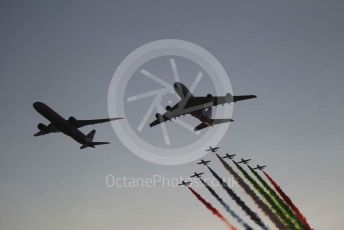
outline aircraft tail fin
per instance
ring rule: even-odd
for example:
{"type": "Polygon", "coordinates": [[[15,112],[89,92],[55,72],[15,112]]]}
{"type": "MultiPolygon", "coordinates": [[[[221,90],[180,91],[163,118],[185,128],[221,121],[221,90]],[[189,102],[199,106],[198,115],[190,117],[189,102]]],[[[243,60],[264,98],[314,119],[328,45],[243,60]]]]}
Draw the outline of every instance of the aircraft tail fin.
{"type": "Polygon", "coordinates": [[[87,134],[86,137],[91,141],[92,141],[95,135],[96,131],[97,130],[93,130],[87,134]]]}
{"type": "Polygon", "coordinates": [[[95,148],[96,145],[101,145],[110,144],[110,142],[93,142],[93,139],[95,135],[96,131],[97,130],[92,130],[91,132],[86,135],[86,136],[90,142],[90,144],[88,145],[83,145],[79,148],[81,149],[88,148],[86,147],[91,147],[95,148]]]}

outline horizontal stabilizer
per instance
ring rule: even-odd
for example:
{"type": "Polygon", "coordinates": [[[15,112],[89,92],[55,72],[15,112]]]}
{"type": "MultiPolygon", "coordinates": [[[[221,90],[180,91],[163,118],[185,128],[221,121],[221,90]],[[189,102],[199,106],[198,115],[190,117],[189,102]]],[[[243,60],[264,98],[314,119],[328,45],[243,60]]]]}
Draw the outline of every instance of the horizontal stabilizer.
{"type": "Polygon", "coordinates": [[[96,131],[97,130],[93,130],[85,136],[88,138],[89,142],[86,146],[85,144],[80,147],[80,149],[83,149],[89,147],[95,148],[96,145],[98,145],[111,144],[108,142],[92,142],[93,139],[95,135],[96,131]]]}
{"type": "Polygon", "coordinates": [[[194,130],[195,132],[208,127],[210,126],[206,123],[200,123],[199,125],[194,128],[194,130]]]}
{"type": "Polygon", "coordinates": [[[101,145],[110,144],[110,142],[92,142],[93,145],[101,145]]]}
{"type": "MultiPolygon", "coordinates": [[[[215,125],[223,123],[231,122],[235,121],[232,119],[211,119],[212,123],[212,125],[215,125]]],[[[194,128],[194,130],[195,132],[208,127],[211,126],[207,123],[204,123],[204,122],[200,124],[194,128]]]]}
{"type": "Polygon", "coordinates": [[[96,145],[101,145],[110,144],[110,142],[91,142],[90,145],[83,145],[79,148],[82,149],[89,147],[95,148],[96,145]]]}

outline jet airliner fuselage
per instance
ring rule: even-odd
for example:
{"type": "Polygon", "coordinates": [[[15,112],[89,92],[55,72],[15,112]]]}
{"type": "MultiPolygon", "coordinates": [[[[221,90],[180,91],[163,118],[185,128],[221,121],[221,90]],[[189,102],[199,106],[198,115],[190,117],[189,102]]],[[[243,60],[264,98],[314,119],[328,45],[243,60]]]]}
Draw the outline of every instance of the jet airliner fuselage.
{"type": "Polygon", "coordinates": [[[41,102],[34,102],[33,106],[37,112],[41,114],[44,117],[51,122],[48,126],[41,123],[37,125],[40,131],[33,136],[39,136],[55,132],[61,132],[68,136],[69,136],[79,143],[82,144],[81,148],[90,147],[94,148],[96,145],[109,144],[109,142],[93,142],[93,138],[95,134],[95,130],[93,130],[88,134],[86,135],[79,130],[79,128],[88,125],[100,123],[120,119],[120,118],[105,119],[87,120],[78,120],[73,117],[69,117],[68,121],[52,109],[47,105],[41,102]]]}

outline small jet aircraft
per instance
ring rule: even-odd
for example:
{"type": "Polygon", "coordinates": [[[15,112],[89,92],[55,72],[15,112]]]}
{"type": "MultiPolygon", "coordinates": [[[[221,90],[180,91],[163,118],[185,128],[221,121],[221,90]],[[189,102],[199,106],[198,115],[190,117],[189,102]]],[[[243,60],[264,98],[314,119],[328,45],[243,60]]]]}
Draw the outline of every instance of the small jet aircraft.
{"type": "Polygon", "coordinates": [[[218,147],[213,147],[209,146],[209,149],[204,150],[206,151],[215,153],[213,152],[218,152],[216,151],[220,148],[218,147]]]}
{"type": "Polygon", "coordinates": [[[248,164],[248,162],[252,159],[246,159],[246,160],[242,158],[241,157],[241,161],[237,162],[239,164],[243,163],[244,164],[248,164]]]}
{"type": "Polygon", "coordinates": [[[235,154],[230,154],[226,153],[225,156],[222,157],[223,159],[228,158],[228,159],[232,159],[237,155],[235,154]]]}
{"type": "Polygon", "coordinates": [[[196,173],[196,172],[190,177],[194,178],[193,177],[197,178],[201,178],[201,175],[205,174],[203,173],[196,173]]]}
{"type": "Polygon", "coordinates": [[[202,160],[196,164],[200,165],[203,164],[204,165],[208,165],[211,161],[210,160],[206,161],[205,162],[202,158],[202,160]]]}
{"type": "Polygon", "coordinates": [[[181,99],[178,103],[173,106],[166,106],[166,111],[163,115],[159,113],[156,114],[156,120],[150,123],[150,127],[152,127],[183,115],[189,114],[194,117],[200,120],[202,122],[193,129],[196,131],[219,124],[234,121],[231,119],[212,119],[212,106],[216,106],[220,105],[229,104],[233,102],[250,99],[257,97],[255,95],[251,95],[233,96],[229,93],[224,96],[219,96],[215,97],[209,94],[205,97],[197,97],[192,95],[192,94],[185,85],[179,82],[175,82],[173,86],[175,91],[181,99]]]}
{"type": "Polygon", "coordinates": [[[258,170],[262,170],[268,166],[264,165],[262,166],[258,165],[254,168],[252,169],[258,170]]]}
{"type": "Polygon", "coordinates": [[[88,147],[92,147],[93,149],[97,145],[109,144],[109,142],[93,142],[93,140],[96,130],[92,130],[91,132],[86,135],[79,130],[79,128],[85,126],[90,125],[117,120],[123,118],[108,118],[104,119],[84,120],[78,120],[72,116],[68,118],[68,120],[65,119],[44,103],[40,102],[34,102],[33,105],[34,109],[44,117],[51,122],[47,125],[40,123],[38,125],[39,132],[35,133],[34,136],[39,136],[48,134],[53,133],[61,132],[68,136],[69,136],[82,145],[80,148],[81,149],[88,147]]]}
{"type": "Polygon", "coordinates": [[[189,181],[187,182],[183,181],[179,184],[177,185],[180,186],[188,186],[192,183],[189,181]]]}

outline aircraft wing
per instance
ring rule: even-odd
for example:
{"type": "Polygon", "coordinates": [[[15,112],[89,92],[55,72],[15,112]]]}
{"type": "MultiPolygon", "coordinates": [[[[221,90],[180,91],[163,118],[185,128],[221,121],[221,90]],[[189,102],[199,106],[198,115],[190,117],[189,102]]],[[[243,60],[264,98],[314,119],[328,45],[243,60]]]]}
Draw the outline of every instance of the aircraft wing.
{"type": "Polygon", "coordinates": [[[225,95],[227,96],[209,97],[194,97],[189,100],[185,107],[188,108],[196,107],[205,109],[206,108],[214,106],[223,105],[227,103],[236,102],[238,101],[251,99],[257,97],[254,95],[247,95],[233,96],[230,94],[225,95]]]}
{"type": "Polygon", "coordinates": [[[50,124],[45,127],[44,130],[41,130],[33,135],[36,136],[34,137],[39,136],[46,135],[52,133],[60,132],[60,130],[55,127],[51,122],[50,124]]]}
{"type": "MultiPolygon", "coordinates": [[[[187,100],[188,101],[182,100],[175,105],[170,109],[160,116],[156,118],[156,120],[151,123],[150,122],[150,127],[152,127],[161,123],[165,122],[182,115],[189,114],[196,111],[212,107],[213,106],[222,105],[228,103],[255,98],[257,97],[254,95],[250,95],[232,96],[229,92],[226,96],[210,97],[192,97],[187,100]]],[[[203,128],[205,127],[201,127],[199,128],[203,128]]]]}
{"type": "Polygon", "coordinates": [[[120,119],[124,119],[122,118],[107,118],[105,119],[101,119],[85,120],[77,120],[76,123],[77,128],[79,128],[84,126],[97,124],[111,121],[120,119]]]}
{"type": "Polygon", "coordinates": [[[174,118],[200,110],[201,110],[214,106],[221,104],[230,103],[232,100],[232,96],[228,93],[227,96],[215,97],[210,98],[208,97],[192,97],[187,100],[188,101],[182,100],[180,101],[163,114],[160,116],[156,118],[156,120],[151,123],[150,122],[150,127],[157,125],[170,120],[174,118]]]}
{"type": "MultiPolygon", "coordinates": [[[[212,148],[214,147],[209,147],[209,149],[204,150],[207,151],[214,151],[215,149],[215,151],[219,149],[221,147],[216,147],[212,148]]],[[[213,120],[213,119],[212,118],[212,120],[213,120]]]]}
{"type": "Polygon", "coordinates": [[[249,99],[256,98],[256,95],[241,95],[239,96],[233,96],[233,101],[235,102],[243,100],[247,100],[249,99]]]}

